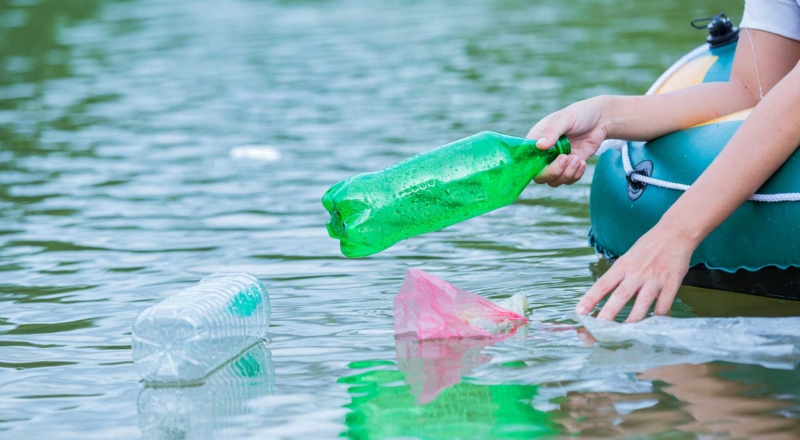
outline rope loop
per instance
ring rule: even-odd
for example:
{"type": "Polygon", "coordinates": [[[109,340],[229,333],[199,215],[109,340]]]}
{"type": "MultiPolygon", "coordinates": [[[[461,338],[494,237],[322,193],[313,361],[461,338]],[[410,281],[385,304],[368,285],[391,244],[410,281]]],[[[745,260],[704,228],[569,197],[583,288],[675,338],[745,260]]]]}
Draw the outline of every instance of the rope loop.
{"type": "MultiPolygon", "coordinates": [[[[672,190],[685,191],[689,189],[690,185],[683,184],[665,181],[644,175],[635,171],[631,164],[628,149],[628,143],[624,142],[621,148],[623,168],[626,175],[626,179],[631,186],[635,188],[633,182],[646,184],[672,190]]],[[[800,201],[800,193],[777,193],[775,194],[755,194],[748,198],[749,201],[770,203],[783,202],[795,202],[800,201]]]]}

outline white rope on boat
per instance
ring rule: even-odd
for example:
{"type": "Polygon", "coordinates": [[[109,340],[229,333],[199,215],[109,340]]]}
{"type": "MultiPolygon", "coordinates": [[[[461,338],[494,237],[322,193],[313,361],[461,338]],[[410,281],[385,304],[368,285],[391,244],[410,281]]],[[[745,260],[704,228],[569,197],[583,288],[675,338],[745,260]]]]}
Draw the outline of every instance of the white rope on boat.
{"type": "MultiPolygon", "coordinates": [[[[636,181],[646,184],[673,190],[685,191],[689,189],[690,185],[683,184],[665,181],[660,179],[652,178],[636,172],[632,173],[633,169],[628,152],[628,146],[626,142],[621,147],[623,166],[626,176],[630,176],[630,179],[636,181]]],[[[751,201],[762,202],[791,202],[800,201],[800,193],[779,193],[775,194],[755,194],[747,199],[751,201]]]]}

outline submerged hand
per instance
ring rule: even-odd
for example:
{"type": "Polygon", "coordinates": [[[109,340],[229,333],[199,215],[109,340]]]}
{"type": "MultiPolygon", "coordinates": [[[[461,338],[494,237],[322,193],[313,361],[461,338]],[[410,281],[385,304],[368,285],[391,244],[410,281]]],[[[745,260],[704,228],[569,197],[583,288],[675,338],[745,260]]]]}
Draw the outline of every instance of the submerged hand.
{"type": "Polygon", "coordinates": [[[548,149],[554,146],[560,136],[565,135],[569,138],[572,151],[570,155],[561,155],[533,179],[537,183],[546,183],[553,187],[565,184],[571,184],[579,180],[585,172],[587,160],[595,153],[606,136],[607,132],[602,122],[604,98],[598,97],[576,103],[549,115],[540,121],[529,131],[527,138],[538,140],[537,147],[541,149],[548,149]]]}
{"type": "Polygon", "coordinates": [[[588,291],[576,306],[576,313],[583,315],[587,314],[607,295],[611,295],[599,314],[597,319],[613,320],[632,297],[637,296],[632,310],[626,322],[635,322],[644,318],[653,302],[656,301],[655,315],[666,315],[669,311],[683,279],[687,272],[694,247],[688,240],[681,239],[679,235],[657,225],[644,235],[622,256],[614,264],[588,291]]]}

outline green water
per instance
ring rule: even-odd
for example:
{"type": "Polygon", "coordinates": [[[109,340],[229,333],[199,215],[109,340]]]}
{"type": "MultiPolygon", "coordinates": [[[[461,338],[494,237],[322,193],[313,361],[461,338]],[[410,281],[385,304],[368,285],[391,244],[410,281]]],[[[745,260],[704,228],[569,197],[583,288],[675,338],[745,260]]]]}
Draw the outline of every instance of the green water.
{"type": "MultiPolygon", "coordinates": [[[[489,346],[397,347],[392,332],[391,304],[407,268],[418,268],[494,300],[526,292],[534,320],[568,324],[576,301],[606,267],[587,245],[590,166],[583,181],[570,187],[530,186],[515,204],[443,230],[403,241],[370,259],[347,260],[324,228],[329,217],[318,201],[330,186],[353,174],[379,170],[422,151],[487,129],[522,136],[538,118],[573,101],[603,93],[641,93],[675,60],[703,41],[703,33],[689,28],[688,20],[725,10],[738,23],[742,6],[739,2],[670,0],[660,2],[476,0],[385,1],[175,0],[0,0],[0,387],[0,438],[140,438],[141,426],[166,426],[136,404],[142,389],[131,363],[130,329],[136,315],[147,306],[215,271],[244,271],[264,281],[274,309],[268,346],[274,376],[255,388],[226,390],[224,385],[151,395],[190,400],[211,395],[227,395],[216,409],[204,397],[194,419],[211,436],[306,439],[361,435],[387,420],[402,428],[413,412],[435,419],[475,409],[476,433],[551,432],[562,435],[694,438],[705,436],[744,438],[768,434],[799,435],[797,371],[721,363],[636,366],[648,353],[631,359],[587,345],[576,331],[547,331],[534,325],[526,336],[489,346]],[[398,391],[397,417],[365,409],[382,404],[391,390],[398,391]],[[393,381],[359,392],[357,378],[388,374],[393,381]],[[248,144],[259,158],[232,158],[231,149],[248,144]],[[580,370],[600,356],[615,367],[580,370]],[[457,395],[468,389],[477,400],[473,407],[457,395]],[[507,397],[488,397],[498,389],[507,397]]],[[[798,314],[798,304],[686,288],[679,294],[681,313],[708,316],[798,314]]]]}
{"type": "Polygon", "coordinates": [[[513,203],[535,176],[561,154],[570,154],[569,140],[563,135],[550,150],[544,151],[536,148],[536,141],[492,132],[482,132],[414,156],[382,170],[349,177],[330,188],[322,198],[322,204],[331,216],[327,228],[331,237],[340,240],[342,253],[349,257],[360,257],[378,253],[407,238],[439,230],[513,203]]]}

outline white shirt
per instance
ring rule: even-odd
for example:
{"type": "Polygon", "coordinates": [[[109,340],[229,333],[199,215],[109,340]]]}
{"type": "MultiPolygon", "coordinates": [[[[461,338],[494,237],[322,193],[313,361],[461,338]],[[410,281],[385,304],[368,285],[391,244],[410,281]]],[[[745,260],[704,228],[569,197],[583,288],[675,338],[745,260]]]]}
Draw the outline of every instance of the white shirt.
{"type": "Polygon", "coordinates": [[[746,0],[744,12],[740,27],[765,31],[786,37],[795,40],[800,40],[800,0],[746,0]]]}

